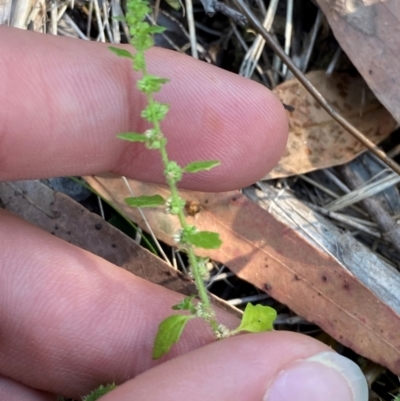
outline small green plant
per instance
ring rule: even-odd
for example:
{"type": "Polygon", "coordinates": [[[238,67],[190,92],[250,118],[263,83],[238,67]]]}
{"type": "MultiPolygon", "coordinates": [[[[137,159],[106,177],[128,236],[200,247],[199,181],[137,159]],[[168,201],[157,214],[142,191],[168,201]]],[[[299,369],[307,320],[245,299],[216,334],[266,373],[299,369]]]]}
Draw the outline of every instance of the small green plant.
{"type": "Polygon", "coordinates": [[[145,0],[127,0],[126,21],[129,27],[131,36],[131,43],[135,49],[134,54],[124,49],[109,47],[117,56],[130,59],[134,70],[141,73],[141,77],[137,82],[137,88],[147,97],[147,105],[140,115],[149,123],[149,128],[143,133],[130,132],[118,134],[118,138],[131,142],[141,142],[150,150],[158,150],[163,163],[165,179],[170,191],[170,195],[166,200],[161,195],[132,197],[126,199],[127,204],[133,207],[165,207],[166,212],[177,216],[181,227],[173,238],[181,250],[186,252],[198,293],[198,300],[193,296],[185,298],[182,302],[172,307],[173,310],[185,311],[187,314],[173,314],[160,323],[158,332],[155,339],[152,357],[156,359],[166,354],[179,339],[187,323],[193,318],[203,318],[210,326],[217,340],[243,331],[256,332],[271,330],[276,316],[276,311],[270,307],[247,305],[241,323],[237,329],[230,331],[225,327],[217,322],[215,313],[205,286],[204,279],[207,274],[207,258],[199,257],[195,255],[195,248],[216,249],[220,247],[222,243],[218,233],[206,231],[200,231],[194,226],[187,223],[184,210],[185,202],[179,194],[177,184],[181,181],[183,174],[191,174],[215,168],[221,163],[215,160],[203,161],[195,161],[185,166],[180,166],[177,162],[170,160],[167,151],[167,140],[161,129],[161,123],[165,118],[169,109],[169,105],[157,101],[154,96],[169,80],[148,73],[145,52],[154,45],[153,35],[164,31],[163,27],[153,26],[146,22],[146,15],[152,11],[145,0]]]}

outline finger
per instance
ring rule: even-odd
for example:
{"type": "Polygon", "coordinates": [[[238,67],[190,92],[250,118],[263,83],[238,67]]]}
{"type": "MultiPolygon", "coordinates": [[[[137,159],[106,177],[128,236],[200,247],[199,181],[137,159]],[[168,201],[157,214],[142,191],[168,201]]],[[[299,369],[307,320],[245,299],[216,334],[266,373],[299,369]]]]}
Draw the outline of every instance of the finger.
{"type": "MultiPolygon", "coordinates": [[[[171,306],[182,300],[183,296],[148,282],[91,254],[46,233],[0,210],[0,326],[1,330],[0,353],[0,374],[13,378],[28,386],[58,394],[76,397],[87,394],[98,385],[111,382],[122,383],[158,363],[151,360],[152,346],[159,323],[166,317],[172,314],[171,306]]],[[[169,358],[213,341],[209,328],[199,319],[189,323],[181,341],[173,348],[169,358]]],[[[236,318],[221,313],[220,319],[230,326],[236,325],[236,318]]]]}
{"type": "Polygon", "coordinates": [[[54,395],[33,389],[25,386],[11,379],[1,376],[0,377],[0,400],[13,401],[57,401],[57,397],[54,395]]]}
{"type": "MultiPolygon", "coordinates": [[[[118,133],[128,131],[144,132],[145,125],[140,117],[145,101],[135,88],[136,75],[132,72],[130,61],[115,57],[108,49],[106,45],[33,33],[1,26],[0,43],[1,86],[0,97],[1,144],[0,151],[0,180],[10,180],[79,174],[83,175],[111,171],[139,179],[158,182],[162,181],[161,166],[158,153],[149,151],[141,144],[129,144],[115,138],[118,133]]],[[[221,191],[245,186],[264,176],[276,163],[284,149],[287,133],[286,115],[279,100],[261,85],[178,53],[160,49],[149,51],[149,71],[172,79],[156,98],[171,105],[171,112],[162,125],[169,142],[170,157],[183,165],[194,160],[215,159],[222,165],[210,172],[185,176],[184,186],[198,190],[221,191]]]]}
{"type": "Polygon", "coordinates": [[[104,401],[188,401],[303,401],[368,401],[368,394],[366,381],[361,371],[355,363],[331,351],[324,345],[310,338],[295,333],[273,332],[254,335],[245,335],[224,340],[199,349],[179,357],[144,373],[135,379],[124,384],[104,397],[104,401]]]}

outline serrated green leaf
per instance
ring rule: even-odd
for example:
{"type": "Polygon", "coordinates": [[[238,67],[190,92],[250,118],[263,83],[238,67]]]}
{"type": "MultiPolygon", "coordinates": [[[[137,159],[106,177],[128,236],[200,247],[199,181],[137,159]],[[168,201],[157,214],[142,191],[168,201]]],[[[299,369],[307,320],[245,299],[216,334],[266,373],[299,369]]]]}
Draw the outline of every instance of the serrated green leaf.
{"type": "Polygon", "coordinates": [[[109,384],[104,386],[102,385],[101,385],[96,389],[91,392],[88,396],[83,397],[83,401],[95,401],[97,400],[109,392],[116,388],[116,384],[109,384]]]}
{"type": "Polygon", "coordinates": [[[195,317],[190,315],[172,315],[167,318],[160,323],[156,337],[154,342],[152,356],[153,359],[158,359],[167,353],[168,353],[172,346],[178,341],[181,336],[184,329],[188,321],[195,317]]]}
{"type": "Polygon", "coordinates": [[[189,173],[195,173],[201,171],[207,171],[221,164],[220,163],[219,161],[215,161],[211,160],[209,161],[197,161],[190,163],[184,167],[184,172],[189,173]]]}
{"type": "Polygon", "coordinates": [[[149,30],[149,33],[153,34],[157,34],[165,32],[167,30],[166,28],[162,26],[152,25],[149,30]]]}
{"type": "Polygon", "coordinates": [[[150,196],[130,197],[125,199],[125,201],[129,206],[134,207],[156,207],[164,204],[165,200],[162,196],[158,195],[152,195],[154,196],[150,196]]]}
{"type": "Polygon", "coordinates": [[[189,243],[197,247],[207,249],[217,249],[221,246],[222,242],[218,233],[207,231],[198,231],[196,232],[192,232],[184,233],[182,239],[183,243],[189,243]]]}
{"type": "Polygon", "coordinates": [[[133,59],[133,55],[128,51],[124,49],[117,48],[112,46],[109,46],[108,49],[118,56],[121,57],[132,59],[133,59]]]}
{"type": "Polygon", "coordinates": [[[137,81],[137,86],[140,91],[146,94],[154,93],[159,92],[163,84],[167,83],[169,81],[168,79],[159,77],[151,74],[147,74],[137,81]]]}
{"type": "Polygon", "coordinates": [[[235,333],[243,331],[252,332],[260,332],[269,331],[273,330],[273,324],[277,316],[276,310],[268,306],[259,305],[252,305],[251,303],[247,303],[241,322],[238,328],[233,331],[235,333]]]}
{"type": "Polygon", "coordinates": [[[148,139],[147,138],[145,135],[137,133],[129,132],[125,132],[127,133],[121,133],[117,135],[117,138],[131,142],[144,142],[148,139]]]}
{"type": "Polygon", "coordinates": [[[195,313],[196,311],[195,305],[193,301],[195,297],[195,295],[191,295],[193,296],[186,297],[179,303],[173,306],[172,307],[173,310],[186,310],[192,313],[195,313]]]}

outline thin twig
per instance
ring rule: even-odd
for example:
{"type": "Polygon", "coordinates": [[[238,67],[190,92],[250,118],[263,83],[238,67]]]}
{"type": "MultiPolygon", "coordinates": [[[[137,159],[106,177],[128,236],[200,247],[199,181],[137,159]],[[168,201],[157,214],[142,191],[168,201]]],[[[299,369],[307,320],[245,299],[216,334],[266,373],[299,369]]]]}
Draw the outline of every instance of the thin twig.
{"type": "Polygon", "coordinates": [[[56,35],[58,34],[57,32],[58,18],[57,20],[58,7],[57,0],[53,0],[51,3],[50,14],[51,25],[50,30],[52,35],[56,35]]]}
{"type": "MultiPolygon", "coordinates": [[[[262,35],[258,34],[249,50],[246,54],[241,66],[239,74],[246,77],[250,78],[252,75],[257,65],[265,45],[265,41],[262,37],[262,35]]],[[[269,31],[271,29],[273,21],[274,20],[278,4],[278,0],[271,0],[269,5],[268,10],[263,22],[265,29],[269,31]]]]}
{"type": "Polygon", "coordinates": [[[263,37],[266,42],[288,67],[293,74],[313,97],[314,97],[327,113],[347,131],[380,159],[395,172],[400,175],[400,167],[395,161],[391,159],[361,132],[338,113],[333,108],[304,75],[301,71],[285,53],[279,44],[274,40],[272,36],[263,26],[250,9],[248,5],[242,0],[233,0],[245,15],[258,33],[263,37]]]}
{"type": "Polygon", "coordinates": [[[86,40],[90,40],[79,28],[70,16],[66,13],[64,13],[64,14],[62,17],[78,35],[80,39],[86,40]]]}
{"type": "Polygon", "coordinates": [[[394,173],[392,173],[377,181],[367,184],[361,182],[362,186],[354,190],[339,198],[325,206],[325,208],[334,211],[347,207],[363,200],[367,198],[375,195],[394,185],[398,184],[400,181],[400,177],[394,173]]]}
{"type": "MultiPolygon", "coordinates": [[[[362,204],[382,231],[382,237],[391,243],[396,250],[400,253],[400,227],[385,209],[377,198],[373,197],[361,201],[362,204]]],[[[360,187],[363,183],[362,179],[347,165],[345,165],[338,168],[340,170],[349,186],[350,187],[355,188],[360,187]]]]}
{"type": "Polygon", "coordinates": [[[121,9],[120,0],[111,0],[111,14],[113,18],[112,19],[112,29],[114,41],[114,43],[121,43],[121,35],[119,27],[119,21],[116,20],[115,17],[121,17],[122,15],[121,9]]]}
{"type": "Polygon", "coordinates": [[[94,0],[94,4],[95,12],[96,17],[98,26],[99,36],[101,42],[105,42],[104,27],[101,16],[98,0],[94,0]]]}
{"type": "Polygon", "coordinates": [[[321,172],[325,175],[340,189],[345,193],[349,193],[351,191],[350,190],[329,168],[326,168],[321,170],[321,172]]]}
{"type": "Polygon", "coordinates": [[[314,47],[318,31],[319,31],[322,22],[323,14],[321,10],[318,11],[318,12],[311,32],[307,39],[307,45],[305,51],[304,57],[302,60],[301,66],[301,70],[305,73],[308,67],[309,61],[311,57],[312,51],[314,47]]]}
{"type": "Polygon", "coordinates": [[[97,199],[100,213],[100,217],[101,216],[104,221],[105,219],[105,217],[104,210],[101,197],[98,195],[97,194],[97,199]]]}
{"type": "Polygon", "coordinates": [[[240,298],[236,298],[228,300],[227,303],[231,305],[236,305],[234,306],[246,304],[250,302],[258,302],[266,299],[271,298],[268,294],[256,294],[258,295],[253,295],[245,297],[240,298]]]}
{"type": "Polygon", "coordinates": [[[87,21],[86,36],[89,37],[90,37],[91,27],[93,11],[93,0],[90,0],[89,3],[88,19],[87,21]]]}
{"type": "MultiPolygon", "coordinates": [[[[309,176],[305,175],[299,175],[298,177],[312,185],[324,192],[335,199],[339,199],[340,197],[341,196],[337,194],[311,178],[309,176]]],[[[354,205],[349,206],[357,212],[362,215],[367,216],[367,213],[362,209],[354,205]]],[[[326,204],[324,207],[327,208],[326,204]]]]}
{"type": "Polygon", "coordinates": [[[336,67],[340,56],[342,52],[342,50],[340,46],[338,46],[331,61],[328,66],[326,70],[326,74],[327,76],[331,76],[334,71],[336,67]]]}
{"type": "Polygon", "coordinates": [[[189,31],[191,48],[191,53],[192,57],[198,59],[196,32],[196,31],[193,14],[193,7],[192,0],[185,0],[187,18],[189,31]]]}
{"type": "Polygon", "coordinates": [[[107,6],[108,4],[107,2],[103,0],[102,7],[103,5],[104,22],[104,26],[106,30],[108,36],[111,43],[115,43],[114,37],[113,37],[110,26],[109,21],[109,10],[107,6]]]}
{"type": "Polygon", "coordinates": [[[363,232],[372,236],[376,238],[381,238],[381,234],[375,229],[367,227],[363,224],[361,219],[351,218],[353,217],[340,213],[334,212],[310,203],[302,201],[311,209],[314,210],[321,214],[353,228],[363,232]]]}
{"type": "MultiPolygon", "coordinates": [[[[289,55],[291,46],[293,27],[293,0],[287,0],[286,14],[285,35],[285,39],[284,50],[287,55],[289,55]]],[[[287,73],[287,66],[288,65],[284,64],[282,70],[282,75],[285,77],[287,73]]]]}

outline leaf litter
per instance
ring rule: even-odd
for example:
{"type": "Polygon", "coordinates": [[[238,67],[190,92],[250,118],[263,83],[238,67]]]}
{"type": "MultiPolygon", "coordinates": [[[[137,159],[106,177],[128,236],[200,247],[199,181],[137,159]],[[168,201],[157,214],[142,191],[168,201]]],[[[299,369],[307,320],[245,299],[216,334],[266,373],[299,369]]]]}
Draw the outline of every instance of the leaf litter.
{"type": "MultiPolygon", "coordinates": [[[[286,86],[293,86],[286,94],[295,121],[292,125],[306,142],[294,142],[289,149],[292,161],[286,156],[278,168],[267,178],[282,176],[283,169],[290,178],[271,182],[269,189],[275,190],[273,205],[297,222],[295,226],[280,221],[278,215],[270,216],[272,202],[265,211],[260,207],[268,192],[259,193],[252,203],[241,194],[212,194],[213,203],[205,202],[211,194],[187,194],[188,203],[198,205],[192,217],[202,222],[205,230],[220,225],[225,234],[235,237],[230,250],[218,256],[222,261],[233,255],[232,260],[226,260],[231,268],[260,287],[261,283],[256,280],[256,254],[267,245],[273,264],[266,263],[262,269],[263,290],[292,306],[302,317],[308,317],[307,312],[318,318],[310,318],[343,343],[365,356],[369,348],[373,359],[397,372],[396,358],[398,346],[387,330],[398,324],[396,271],[387,264],[397,267],[400,259],[385,241],[372,241],[370,236],[362,236],[345,224],[338,224],[338,228],[356,241],[335,242],[344,246],[350,243],[358,250],[362,242],[372,249],[356,265],[363,265],[374,260],[376,266],[384,265],[386,274],[393,279],[387,283],[377,280],[372,286],[370,274],[350,275],[340,256],[333,254],[326,242],[316,241],[316,234],[306,228],[317,223],[305,218],[311,210],[301,216],[306,223],[301,224],[291,209],[300,210],[302,204],[286,205],[285,201],[293,196],[322,207],[346,192],[346,187],[334,169],[316,171],[302,178],[299,174],[336,165],[338,160],[346,163],[360,152],[360,146],[352,142],[342,150],[335,149],[335,137],[342,139],[333,128],[325,133],[324,127],[335,125],[317,116],[310,104],[298,102],[301,97],[293,93],[296,84],[289,81],[281,84],[275,90],[279,92],[286,86]],[[241,219],[245,217],[255,222],[259,218],[276,236],[270,237],[259,228],[251,230],[241,219]],[[290,255],[285,242],[288,237],[292,244],[298,244],[303,256],[292,255],[293,262],[283,263],[290,255]],[[334,308],[335,292],[346,294],[337,303],[338,322],[335,318],[334,308]],[[381,310],[368,309],[374,300],[384,300],[381,310]],[[308,128],[322,136],[312,143],[307,135],[308,128]],[[318,148],[323,143],[324,157],[311,160],[318,148]],[[302,274],[291,272],[295,265],[306,266],[302,274]],[[310,129],[304,122],[300,112],[309,113],[310,129]],[[282,231],[281,240],[274,231],[278,220],[282,231]],[[331,263],[330,277],[322,275],[324,268],[331,263]],[[299,232],[312,237],[306,246],[299,232]],[[295,291],[297,281],[307,290],[299,293],[295,291]],[[351,333],[352,323],[356,327],[357,339],[351,333]],[[239,239],[247,247],[237,248],[239,239]],[[362,330],[370,330],[366,339],[362,330]],[[387,298],[394,290],[392,302],[387,298]],[[345,321],[345,314],[349,315],[350,323],[345,321]],[[232,209],[239,209],[241,213],[232,213],[232,209]],[[393,356],[387,355],[392,346],[393,356]],[[324,261],[318,265],[313,259],[324,261]],[[382,351],[380,360],[375,356],[382,351]],[[278,274],[267,273],[268,269],[278,274]]],[[[317,0],[328,19],[338,41],[376,96],[399,122],[399,99],[398,36],[399,6],[395,0],[371,2],[348,0],[317,0]]],[[[50,12],[49,31],[54,34],[118,43],[127,31],[125,24],[110,19],[110,9],[114,16],[121,16],[123,10],[106,1],[101,4],[94,0],[94,7],[88,10],[80,2],[58,5],[58,13],[50,12]]],[[[252,43],[237,26],[230,25],[230,39],[226,40],[221,30],[221,20],[205,17],[197,25],[197,34],[203,44],[209,42],[209,51],[198,41],[199,57],[220,66],[235,69],[235,62],[226,63],[230,43],[239,53],[252,43]]],[[[314,28],[303,26],[304,42],[297,33],[292,37],[292,53],[295,58],[300,54],[305,72],[308,65],[315,70],[315,59],[302,56],[319,46],[319,54],[326,52],[331,54],[328,69],[340,69],[340,48],[336,46],[334,54],[317,37],[324,37],[325,43],[332,44],[326,23],[318,16],[314,28]],[[320,33],[313,36],[313,30],[320,33]]],[[[363,131],[379,141],[389,134],[393,121],[369,94],[357,104],[358,90],[352,90],[356,100],[352,106],[357,111],[362,110],[362,117],[356,113],[346,118],[355,118],[363,131]]],[[[180,13],[160,10],[160,15],[168,27],[168,32],[156,41],[176,50],[184,47],[190,35],[185,29],[180,13]]],[[[285,74],[289,80],[291,75],[282,70],[275,57],[266,49],[256,66],[252,77],[273,89],[285,74]]],[[[13,19],[20,28],[27,22],[38,32],[45,32],[43,21],[46,11],[46,3],[40,0],[40,7],[28,11],[29,19],[22,23],[22,13],[13,19]]],[[[285,16],[277,12],[271,27],[280,40],[284,36],[285,16]]],[[[171,234],[174,224],[162,218],[154,223],[155,231],[171,234]]],[[[365,212],[354,205],[344,211],[351,218],[363,219],[372,224],[365,212]]],[[[396,133],[387,143],[394,158],[398,153],[399,137],[396,133]]],[[[118,193],[114,179],[109,178],[104,184],[105,192],[115,188],[114,198],[120,197],[124,189],[118,193]]],[[[388,389],[399,387],[386,373],[385,380],[390,384],[381,391],[385,400],[389,400],[388,389]]],[[[318,79],[320,86],[328,85],[332,79],[321,73],[318,79]]],[[[304,1],[301,5],[302,10],[310,11],[311,3],[304,1]]],[[[354,86],[360,79],[351,77],[347,83],[354,86]]],[[[147,194],[144,184],[138,184],[141,191],[137,195],[147,194]]],[[[331,227],[323,219],[319,231],[331,227]]],[[[293,18],[294,30],[298,29],[300,18],[293,18]]],[[[264,3],[258,2],[262,14],[266,12],[264,3]]],[[[347,114],[346,104],[342,102],[341,112],[347,114]]],[[[149,208],[146,212],[151,221],[153,212],[149,208]]],[[[5,21],[10,10],[5,4],[5,21]]],[[[323,62],[316,68],[328,67],[323,62]]],[[[374,270],[374,265],[369,265],[369,271],[374,270]]]]}

